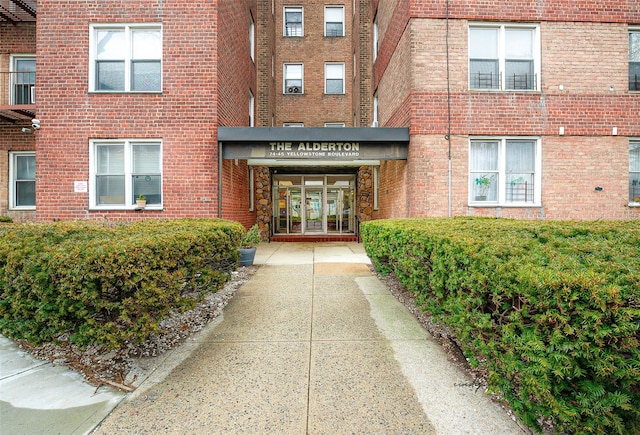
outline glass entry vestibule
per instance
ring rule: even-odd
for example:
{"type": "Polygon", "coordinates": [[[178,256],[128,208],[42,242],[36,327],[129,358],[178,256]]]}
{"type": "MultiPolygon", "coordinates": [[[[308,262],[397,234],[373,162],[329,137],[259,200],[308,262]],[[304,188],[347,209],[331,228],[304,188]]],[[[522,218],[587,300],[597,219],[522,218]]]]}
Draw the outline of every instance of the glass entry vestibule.
{"type": "Polygon", "coordinates": [[[355,192],[355,175],[348,174],[332,175],[307,175],[273,174],[273,202],[274,206],[273,215],[274,220],[273,224],[274,234],[315,234],[338,233],[355,233],[355,210],[354,206],[355,192]]]}

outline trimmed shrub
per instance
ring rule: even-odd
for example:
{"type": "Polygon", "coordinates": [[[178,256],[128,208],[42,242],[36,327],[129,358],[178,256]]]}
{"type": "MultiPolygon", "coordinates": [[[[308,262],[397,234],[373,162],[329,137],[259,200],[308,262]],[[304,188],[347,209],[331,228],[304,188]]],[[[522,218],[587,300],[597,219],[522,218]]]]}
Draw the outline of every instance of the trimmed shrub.
{"type": "Polygon", "coordinates": [[[156,220],[127,224],[105,225],[88,222],[63,222],[40,224],[12,225],[1,230],[0,261],[0,329],[4,335],[36,344],[53,340],[67,333],[71,341],[80,345],[101,344],[116,348],[130,341],[141,341],[158,330],[160,321],[171,311],[191,308],[209,292],[215,292],[229,279],[231,271],[237,267],[238,254],[236,248],[245,229],[239,224],[216,219],[185,219],[169,221],[156,220]]]}
{"type": "Polygon", "coordinates": [[[421,307],[454,331],[470,363],[475,366],[482,365],[488,370],[490,388],[501,393],[524,423],[539,430],[539,418],[553,419],[558,431],[572,433],[640,433],[640,228],[637,222],[548,222],[477,218],[412,219],[363,222],[361,232],[366,250],[377,270],[383,273],[393,272],[415,296],[421,307]]]}

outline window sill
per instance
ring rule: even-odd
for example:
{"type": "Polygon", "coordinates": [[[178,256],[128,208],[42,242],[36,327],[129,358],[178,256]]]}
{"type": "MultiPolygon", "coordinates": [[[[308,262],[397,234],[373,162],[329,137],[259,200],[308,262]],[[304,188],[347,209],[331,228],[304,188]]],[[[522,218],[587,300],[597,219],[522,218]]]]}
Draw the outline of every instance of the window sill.
{"type": "Polygon", "coordinates": [[[537,89],[505,89],[473,88],[467,89],[472,92],[487,93],[541,93],[541,91],[537,89]]]}
{"type": "Polygon", "coordinates": [[[154,91],[144,91],[140,90],[130,91],[100,91],[92,90],[88,92],[91,94],[99,95],[104,94],[108,95],[119,94],[162,94],[163,92],[162,90],[154,91]]]}
{"type": "Polygon", "coordinates": [[[28,211],[35,211],[37,207],[33,206],[19,206],[15,207],[11,207],[7,210],[15,212],[28,211]]]}
{"type": "Polygon", "coordinates": [[[163,211],[164,207],[161,205],[150,205],[143,207],[138,207],[134,205],[132,206],[93,206],[89,208],[89,212],[110,211],[141,211],[145,210],[152,211],[163,211]]]}
{"type": "Polygon", "coordinates": [[[628,205],[628,207],[633,208],[640,208],[640,203],[636,202],[629,202],[628,205]]]}
{"type": "Polygon", "coordinates": [[[481,208],[540,208],[542,205],[535,203],[508,203],[486,202],[487,203],[474,201],[468,203],[468,207],[481,208]]]}

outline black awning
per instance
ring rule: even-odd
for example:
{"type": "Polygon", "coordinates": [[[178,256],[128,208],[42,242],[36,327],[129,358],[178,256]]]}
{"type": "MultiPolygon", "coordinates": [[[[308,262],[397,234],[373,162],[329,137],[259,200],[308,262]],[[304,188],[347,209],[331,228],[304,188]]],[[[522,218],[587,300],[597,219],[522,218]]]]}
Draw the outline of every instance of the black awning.
{"type": "Polygon", "coordinates": [[[238,127],[219,127],[218,132],[218,140],[222,145],[222,156],[226,159],[322,160],[347,160],[351,161],[368,160],[407,160],[409,133],[409,128],[315,128],[293,127],[266,128],[238,127]]]}

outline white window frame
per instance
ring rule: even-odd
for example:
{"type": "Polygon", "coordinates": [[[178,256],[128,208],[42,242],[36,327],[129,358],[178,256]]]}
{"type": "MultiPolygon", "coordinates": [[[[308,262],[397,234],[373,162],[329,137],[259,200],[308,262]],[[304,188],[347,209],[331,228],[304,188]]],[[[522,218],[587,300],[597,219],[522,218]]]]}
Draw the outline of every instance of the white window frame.
{"type": "Polygon", "coordinates": [[[344,128],[346,124],[343,122],[325,122],[324,125],[325,128],[344,128]]]}
{"type": "Polygon", "coordinates": [[[377,90],[374,94],[373,99],[373,116],[372,127],[378,127],[379,123],[379,100],[377,90]]]}
{"type": "Polygon", "coordinates": [[[541,53],[540,30],[539,24],[531,23],[480,23],[474,22],[468,24],[468,61],[469,73],[468,86],[470,90],[479,91],[497,91],[520,92],[538,92],[541,88],[541,53]],[[533,85],[531,89],[514,89],[508,86],[506,78],[506,30],[529,30],[533,31],[533,68],[534,74],[533,81],[533,85]],[[490,87],[472,86],[471,57],[471,51],[472,29],[483,29],[481,28],[498,30],[498,84],[490,87]]]}
{"type": "Polygon", "coordinates": [[[632,179],[640,180],[640,168],[636,171],[632,171],[631,164],[631,146],[635,144],[640,148],[640,138],[631,138],[629,141],[629,196],[629,204],[633,206],[640,206],[640,201],[634,201],[634,198],[640,197],[640,185],[639,183],[632,193],[632,179]]]}
{"type": "Polygon", "coordinates": [[[373,62],[375,63],[378,54],[379,36],[378,18],[376,14],[376,16],[374,19],[373,26],[373,35],[372,39],[373,45],[373,62]]]}
{"type": "Polygon", "coordinates": [[[283,127],[289,127],[293,128],[304,127],[304,123],[298,122],[285,122],[287,123],[283,123],[283,127]]]}
{"type": "Polygon", "coordinates": [[[255,62],[255,23],[252,15],[250,13],[249,35],[249,44],[250,56],[252,61],[255,62]]]}
{"type": "Polygon", "coordinates": [[[282,33],[284,37],[304,37],[304,7],[302,6],[288,5],[283,7],[283,33],[282,33]],[[287,21],[286,15],[288,11],[293,12],[300,12],[301,14],[300,32],[294,32],[297,34],[289,35],[287,31],[287,21]]]}
{"type": "Polygon", "coordinates": [[[97,93],[161,93],[163,88],[163,60],[162,56],[163,46],[163,33],[162,24],[156,23],[114,24],[90,24],[89,41],[89,91],[97,93]],[[116,60],[124,60],[124,89],[120,90],[103,90],[97,89],[96,70],[97,53],[96,52],[96,32],[99,30],[123,30],[125,39],[124,44],[126,48],[123,59],[116,60]],[[132,64],[135,60],[132,55],[132,31],[144,29],[150,30],[157,29],[160,33],[160,58],[138,59],[138,60],[160,61],[160,84],[159,89],[150,90],[136,89],[132,89],[132,64]]]}
{"type": "MultiPolygon", "coordinates": [[[[283,63],[283,93],[289,95],[297,95],[304,94],[304,63],[296,63],[290,62],[292,63],[283,63]],[[300,66],[301,70],[301,79],[300,77],[301,84],[299,92],[289,92],[287,85],[287,80],[299,80],[296,78],[287,78],[287,72],[288,66],[300,66]]],[[[290,88],[294,86],[289,86],[290,88]]]]}
{"type": "Polygon", "coordinates": [[[30,85],[29,102],[20,104],[35,104],[35,84],[36,76],[35,78],[36,71],[33,71],[34,77],[33,84],[28,76],[29,83],[24,83],[25,75],[30,73],[19,74],[17,70],[17,62],[21,60],[36,60],[35,54],[12,54],[10,57],[10,75],[9,104],[17,104],[16,85],[26,84],[30,85]]]}
{"type": "Polygon", "coordinates": [[[342,5],[325,5],[324,10],[324,37],[344,37],[346,32],[345,31],[345,7],[342,5]],[[342,26],[340,34],[328,34],[327,29],[327,23],[338,23],[338,21],[328,21],[328,11],[338,11],[339,9],[341,16],[341,21],[339,21],[342,26]]]}
{"type": "Polygon", "coordinates": [[[249,115],[249,127],[254,127],[255,119],[255,98],[253,93],[250,89],[249,92],[249,105],[248,109],[249,115]]]}
{"type": "Polygon", "coordinates": [[[517,136],[484,136],[482,137],[470,137],[469,141],[468,184],[468,202],[470,206],[481,207],[541,207],[541,187],[542,173],[541,140],[539,137],[517,136]],[[503,180],[507,179],[506,166],[506,145],[508,141],[519,142],[530,141],[535,143],[535,158],[534,189],[532,202],[514,201],[507,201],[507,191],[506,184],[503,180]],[[498,169],[494,171],[486,171],[474,170],[473,166],[471,149],[473,142],[498,142],[498,169]],[[477,200],[474,195],[476,179],[480,173],[492,175],[497,179],[491,182],[497,183],[497,201],[477,200]]]}
{"type": "Polygon", "coordinates": [[[345,94],[345,74],[346,76],[345,69],[345,62],[325,62],[324,73],[325,78],[324,83],[324,93],[332,95],[341,95],[345,94]],[[337,66],[341,67],[341,77],[339,78],[342,82],[342,87],[341,92],[333,92],[329,93],[327,89],[328,88],[327,84],[329,80],[337,80],[337,77],[329,77],[329,71],[330,67],[334,67],[337,66]]]}
{"type": "MultiPolygon", "coordinates": [[[[629,34],[629,49],[628,47],[629,55],[629,92],[635,93],[640,92],[640,76],[638,79],[637,90],[634,82],[633,90],[632,88],[631,67],[631,34],[637,34],[640,39],[640,27],[633,27],[629,27],[628,36],[629,34]]],[[[640,58],[639,58],[637,62],[640,62],[640,58]]]]}
{"type": "MultiPolygon", "coordinates": [[[[17,170],[16,166],[18,157],[26,156],[30,157],[31,156],[35,157],[36,155],[35,151],[14,151],[9,153],[9,187],[8,191],[9,195],[9,210],[35,210],[37,206],[20,206],[16,205],[16,184],[19,180],[16,179],[17,173],[16,175],[17,170]]],[[[34,178],[34,182],[36,181],[34,178]]]]}
{"type": "Polygon", "coordinates": [[[151,144],[160,146],[160,174],[160,184],[161,204],[148,204],[144,209],[151,210],[163,210],[164,194],[163,190],[164,180],[163,149],[162,139],[154,138],[151,139],[95,139],[89,141],[89,208],[93,210],[136,210],[136,204],[133,198],[132,163],[132,155],[131,146],[139,144],[151,144]],[[100,145],[117,145],[121,143],[124,147],[124,154],[125,204],[109,204],[99,205],[97,202],[97,194],[96,177],[97,173],[96,162],[96,147],[100,145]]]}

